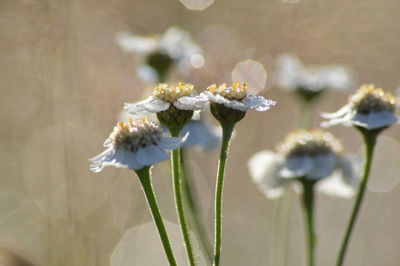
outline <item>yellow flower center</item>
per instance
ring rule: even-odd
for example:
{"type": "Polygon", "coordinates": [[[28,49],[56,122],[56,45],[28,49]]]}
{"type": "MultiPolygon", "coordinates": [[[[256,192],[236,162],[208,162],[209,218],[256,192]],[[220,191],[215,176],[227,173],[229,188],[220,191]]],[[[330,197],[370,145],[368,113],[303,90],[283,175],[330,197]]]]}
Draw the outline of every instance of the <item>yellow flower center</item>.
{"type": "Polygon", "coordinates": [[[224,83],[218,87],[214,84],[208,87],[206,90],[215,95],[218,94],[226,98],[233,100],[241,100],[245,98],[247,94],[247,84],[245,83],[234,82],[231,87],[229,87],[224,83]]]}
{"type": "Polygon", "coordinates": [[[283,143],[278,146],[278,152],[286,156],[305,154],[312,155],[325,154],[330,153],[334,153],[338,154],[343,151],[343,147],[339,140],[334,137],[331,133],[327,132],[317,129],[313,129],[309,130],[295,130],[288,134],[283,143]]]}
{"type": "Polygon", "coordinates": [[[155,97],[160,98],[163,100],[171,103],[176,101],[179,97],[189,96],[193,95],[194,91],[193,86],[192,84],[188,84],[180,83],[177,85],[169,85],[164,83],[160,83],[154,88],[153,95],[155,97]]]}
{"type": "Polygon", "coordinates": [[[119,122],[110,135],[111,142],[115,149],[124,149],[129,151],[136,152],[139,148],[154,144],[156,144],[160,139],[162,135],[162,131],[158,125],[158,124],[147,120],[147,118],[142,118],[134,121],[129,117],[129,123],[119,122]]]}
{"type": "Polygon", "coordinates": [[[383,110],[394,112],[397,102],[397,98],[390,93],[386,93],[383,89],[379,88],[375,88],[375,86],[371,84],[367,85],[363,85],[354,95],[350,96],[349,101],[350,105],[354,108],[360,113],[367,113],[372,112],[385,111],[383,110]]]}

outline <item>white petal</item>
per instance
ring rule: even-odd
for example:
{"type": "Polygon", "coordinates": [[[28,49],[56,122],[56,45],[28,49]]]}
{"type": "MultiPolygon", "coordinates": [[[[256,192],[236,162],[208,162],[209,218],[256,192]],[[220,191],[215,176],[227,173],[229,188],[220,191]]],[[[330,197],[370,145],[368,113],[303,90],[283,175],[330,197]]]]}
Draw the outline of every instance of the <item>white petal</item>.
{"type": "Polygon", "coordinates": [[[157,146],[158,146],[163,149],[170,150],[174,150],[182,146],[185,141],[186,141],[186,138],[165,137],[164,137],[161,137],[160,141],[157,142],[157,146]]]}
{"type": "Polygon", "coordinates": [[[203,110],[206,106],[208,102],[208,97],[207,97],[203,95],[197,95],[195,96],[187,96],[178,98],[174,105],[176,107],[179,109],[184,110],[203,110]]]}
{"type": "Polygon", "coordinates": [[[196,146],[200,148],[205,150],[210,151],[217,147],[221,140],[221,136],[217,135],[206,123],[201,120],[194,121],[192,120],[185,125],[181,134],[190,133],[190,134],[187,140],[184,144],[184,147],[191,147],[196,146]]]}
{"type": "Polygon", "coordinates": [[[136,158],[139,163],[144,166],[150,166],[162,161],[167,160],[169,157],[167,153],[161,148],[155,145],[150,145],[139,149],[136,154],[136,158]]]}
{"type": "Polygon", "coordinates": [[[270,107],[275,105],[276,103],[275,101],[268,99],[265,98],[261,96],[249,95],[245,98],[244,104],[250,108],[256,109],[258,111],[267,111],[270,107]]]}
{"type": "Polygon", "coordinates": [[[119,168],[129,168],[134,170],[142,168],[144,166],[137,162],[135,157],[135,153],[129,151],[123,150],[115,150],[111,147],[105,151],[97,156],[91,159],[92,164],[89,168],[94,172],[99,172],[106,166],[113,166],[119,168]]]}
{"type": "Polygon", "coordinates": [[[330,176],[336,167],[338,162],[336,155],[332,153],[327,153],[329,154],[325,154],[317,155],[312,157],[313,161],[313,166],[312,170],[308,173],[307,178],[314,180],[317,179],[321,179],[330,176]]]}
{"type": "Polygon", "coordinates": [[[297,155],[293,156],[288,157],[286,161],[281,170],[280,173],[284,178],[296,178],[300,177],[307,176],[313,168],[314,166],[313,161],[311,157],[307,155],[297,155]]]}
{"type": "Polygon", "coordinates": [[[345,126],[352,126],[353,124],[353,119],[357,112],[353,111],[352,112],[345,114],[343,117],[331,119],[332,120],[325,121],[320,124],[321,127],[325,128],[340,124],[341,124],[345,126]]]}
{"type": "Polygon", "coordinates": [[[218,94],[213,94],[208,91],[205,91],[201,93],[200,96],[205,97],[207,97],[209,100],[210,101],[222,104],[225,104],[229,102],[229,100],[218,94]]]}
{"type": "Polygon", "coordinates": [[[394,113],[387,111],[381,111],[379,112],[371,112],[368,114],[357,114],[353,119],[354,123],[357,125],[364,127],[368,129],[376,129],[392,125],[398,121],[398,119],[394,113]]]}
{"type": "Polygon", "coordinates": [[[170,103],[166,102],[161,99],[160,99],[153,97],[149,97],[143,101],[136,103],[125,103],[124,108],[125,110],[131,114],[135,115],[142,114],[146,112],[156,113],[159,112],[164,111],[168,109],[170,105],[170,103]]]}
{"type": "Polygon", "coordinates": [[[337,170],[330,177],[318,182],[318,189],[322,192],[328,195],[346,198],[349,198],[353,196],[357,190],[360,181],[359,177],[355,174],[354,163],[348,158],[343,157],[339,159],[339,166],[337,170]]]}
{"type": "Polygon", "coordinates": [[[136,52],[140,54],[147,54],[152,52],[156,49],[157,45],[157,40],[154,38],[145,37],[137,35],[130,34],[125,32],[120,32],[119,34],[118,32],[116,39],[118,43],[125,52],[136,52]]]}
{"type": "Polygon", "coordinates": [[[325,118],[326,119],[330,119],[342,117],[347,113],[348,113],[352,110],[351,109],[348,105],[345,105],[337,111],[333,113],[321,113],[321,117],[325,118]]]}
{"type": "Polygon", "coordinates": [[[103,144],[104,147],[108,147],[112,145],[111,140],[111,138],[107,138],[103,144]]]}
{"type": "Polygon", "coordinates": [[[275,198],[279,197],[283,194],[285,189],[290,182],[290,180],[286,179],[280,177],[279,172],[282,165],[283,159],[282,157],[272,152],[268,151],[261,151],[252,156],[248,162],[248,166],[251,176],[253,180],[257,185],[260,191],[261,191],[269,198],[275,198]]]}

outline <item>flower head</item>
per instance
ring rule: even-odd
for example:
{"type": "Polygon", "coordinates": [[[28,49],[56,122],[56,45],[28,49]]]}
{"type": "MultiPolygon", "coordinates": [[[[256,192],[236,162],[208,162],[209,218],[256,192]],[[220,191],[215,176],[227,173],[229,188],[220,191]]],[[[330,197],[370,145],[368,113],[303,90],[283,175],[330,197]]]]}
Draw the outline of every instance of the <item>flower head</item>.
{"type": "Polygon", "coordinates": [[[249,93],[247,86],[245,83],[234,82],[231,86],[228,86],[224,83],[218,87],[214,84],[210,86],[203,93],[199,94],[208,98],[211,103],[211,110],[213,114],[220,122],[223,121],[238,122],[244,117],[245,113],[248,109],[254,109],[258,111],[267,111],[272,106],[276,104],[274,100],[267,99],[261,96],[257,96],[249,93]]]}
{"type": "Polygon", "coordinates": [[[288,90],[295,90],[303,97],[307,100],[312,99],[325,89],[345,89],[350,88],[353,82],[352,76],[347,68],[338,65],[324,66],[304,66],[297,57],[289,54],[281,54],[277,60],[277,81],[279,86],[288,90]]]}
{"type": "Polygon", "coordinates": [[[147,81],[154,82],[163,78],[173,65],[177,65],[180,71],[185,72],[190,66],[195,67],[202,67],[197,61],[204,61],[200,47],[193,41],[187,32],[177,27],[171,27],[166,30],[164,34],[156,36],[143,36],[127,33],[119,33],[117,36],[117,43],[127,52],[135,53],[143,56],[144,58],[143,62],[138,71],[140,76],[147,81]]]}
{"type": "Polygon", "coordinates": [[[112,166],[122,168],[129,168],[135,170],[139,170],[146,166],[151,166],[158,162],[168,159],[168,156],[165,150],[172,150],[181,146],[186,139],[187,138],[174,138],[164,137],[161,129],[158,124],[147,120],[146,118],[133,121],[131,118],[128,123],[120,122],[115,126],[113,131],[107,139],[104,144],[107,149],[100,154],[89,160],[92,162],[90,169],[94,172],[100,172],[104,166],[112,166]]]}
{"type": "Polygon", "coordinates": [[[280,196],[283,192],[286,186],[296,181],[304,179],[316,181],[320,189],[328,194],[346,197],[352,196],[358,183],[358,179],[355,175],[353,166],[351,161],[343,155],[343,148],[340,142],[331,134],[321,130],[314,129],[310,130],[298,130],[291,132],[277,148],[277,153],[266,151],[262,151],[254,155],[249,161],[249,167],[250,173],[254,181],[267,196],[272,198],[280,196]]]}
{"type": "Polygon", "coordinates": [[[124,109],[129,113],[133,115],[142,114],[147,112],[156,113],[158,118],[161,123],[171,129],[171,127],[178,128],[182,128],[187,121],[192,117],[194,110],[199,110],[204,109],[209,100],[203,96],[196,95],[192,84],[179,83],[178,85],[171,85],[160,83],[154,88],[152,96],[149,97],[143,101],[136,103],[126,103],[124,109]]]}
{"type": "Polygon", "coordinates": [[[385,128],[397,122],[398,118],[395,113],[395,111],[397,104],[397,98],[392,95],[392,94],[384,92],[382,88],[375,88],[374,85],[363,85],[357,92],[349,97],[348,103],[335,113],[325,113],[321,115],[325,118],[329,120],[321,124],[325,127],[340,124],[347,126],[352,126],[352,125],[370,130],[377,130],[385,128]]]}

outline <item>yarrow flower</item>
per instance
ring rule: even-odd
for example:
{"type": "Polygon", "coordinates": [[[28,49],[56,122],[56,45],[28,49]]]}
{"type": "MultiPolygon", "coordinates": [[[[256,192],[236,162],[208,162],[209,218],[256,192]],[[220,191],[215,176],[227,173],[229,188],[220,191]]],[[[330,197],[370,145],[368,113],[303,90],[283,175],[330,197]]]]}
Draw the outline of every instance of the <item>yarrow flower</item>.
{"type": "Polygon", "coordinates": [[[185,124],[192,116],[194,110],[199,110],[204,109],[209,100],[206,97],[197,95],[195,93],[193,85],[189,84],[180,83],[177,85],[171,85],[160,83],[154,88],[152,96],[149,97],[143,101],[131,104],[127,103],[125,104],[124,109],[129,113],[133,115],[142,114],[146,112],[156,113],[158,118],[161,123],[171,129],[171,127],[182,128],[185,124]]]}
{"type": "Polygon", "coordinates": [[[245,83],[234,82],[231,86],[227,86],[225,82],[222,85],[218,86],[214,84],[210,86],[203,92],[200,95],[208,98],[211,104],[211,112],[220,122],[232,120],[231,122],[238,122],[244,117],[245,113],[248,109],[254,109],[257,111],[267,111],[272,106],[276,104],[274,100],[267,99],[261,96],[257,96],[250,93],[247,88],[247,84],[245,83]]]}
{"type": "Polygon", "coordinates": [[[311,99],[316,96],[325,89],[339,89],[341,90],[350,88],[353,83],[353,79],[349,69],[339,65],[323,66],[304,66],[297,57],[289,54],[281,54],[277,60],[277,82],[279,87],[289,90],[295,90],[307,100],[311,99]]]}
{"type": "Polygon", "coordinates": [[[316,129],[310,130],[296,130],[290,133],[286,138],[283,143],[278,146],[277,152],[263,151],[256,153],[249,161],[248,165],[252,179],[259,187],[262,192],[269,198],[275,198],[282,195],[286,187],[296,181],[303,179],[301,178],[318,182],[318,188],[327,194],[335,196],[346,197],[352,197],[359,182],[358,178],[355,174],[354,165],[349,158],[343,155],[343,148],[340,142],[330,133],[316,129]]]}
{"type": "Polygon", "coordinates": [[[134,170],[139,170],[147,166],[151,166],[161,161],[168,159],[169,157],[165,150],[173,150],[179,148],[184,142],[187,136],[183,138],[173,138],[163,136],[162,130],[157,123],[149,121],[145,118],[133,121],[132,119],[127,123],[119,122],[105,142],[104,147],[108,148],[103,152],[90,160],[92,164],[90,168],[93,172],[99,172],[106,166],[112,166],[120,168],[128,168],[134,170]]]}
{"type": "Polygon", "coordinates": [[[139,76],[145,80],[150,82],[154,82],[158,80],[162,80],[166,74],[170,69],[172,65],[177,65],[179,70],[182,72],[186,72],[189,67],[193,67],[197,68],[202,67],[204,60],[201,49],[191,38],[189,33],[177,27],[171,27],[166,30],[164,34],[157,36],[143,36],[122,32],[117,35],[117,41],[124,51],[138,54],[143,56],[144,58],[142,65],[138,69],[139,76]]]}
{"type": "Polygon", "coordinates": [[[380,88],[376,88],[372,84],[368,85],[364,85],[354,94],[349,97],[349,102],[335,113],[323,113],[322,117],[329,119],[321,124],[323,127],[327,127],[339,124],[347,126],[355,126],[367,129],[368,130],[376,130],[385,128],[397,122],[398,118],[395,113],[398,99],[391,94],[384,92],[384,90],[380,88]]]}

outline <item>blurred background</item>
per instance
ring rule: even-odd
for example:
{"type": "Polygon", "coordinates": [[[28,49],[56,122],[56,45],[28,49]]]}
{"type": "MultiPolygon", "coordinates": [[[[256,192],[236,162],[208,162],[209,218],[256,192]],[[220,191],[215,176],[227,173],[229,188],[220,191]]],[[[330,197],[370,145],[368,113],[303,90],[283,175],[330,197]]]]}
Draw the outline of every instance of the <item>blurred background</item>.
{"type": "MultiPolygon", "coordinates": [[[[202,48],[205,62],[202,68],[192,70],[183,76],[173,72],[168,81],[175,82],[182,80],[194,84],[199,92],[212,83],[230,82],[235,65],[247,60],[254,60],[262,64],[268,75],[266,87],[260,94],[277,101],[278,105],[266,113],[248,112],[245,119],[239,123],[231,147],[224,192],[222,265],[304,265],[303,222],[296,193],[292,193],[283,200],[267,200],[253,183],[248,173],[247,162],[251,155],[262,149],[273,150],[283,137],[297,123],[299,106],[293,95],[277,87],[273,81],[276,55],[287,52],[298,55],[305,64],[343,64],[352,68],[359,84],[372,82],[395,94],[399,85],[400,57],[399,1],[355,0],[255,0],[251,1],[229,0],[161,0],[108,1],[80,0],[2,0],[0,4],[0,123],[0,248],[7,254],[18,254],[35,265],[52,266],[85,266],[166,265],[166,260],[135,174],[125,169],[106,168],[99,175],[89,172],[89,159],[103,150],[102,144],[116,123],[124,102],[143,100],[143,91],[152,86],[139,79],[136,70],[139,59],[122,51],[115,41],[117,32],[124,31],[146,35],[163,33],[169,26],[177,25],[190,32],[193,38],[202,48]],[[278,221],[287,216],[289,223],[278,221]],[[194,7],[205,10],[190,10],[194,7]]],[[[399,265],[400,215],[397,211],[400,198],[399,182],[400,162],[399,128],[395,126],[383,133],[379,142],[367,195],[350,247],[347,264],[353,266],[399,265]]],[[[353,201],[318,195],[316,214],[317,246],[317,265],[333,265],[353,201]]],[[[194,151],[190,159],[201,201],[202,213],[211,237],[213,230],[213,195],[218,152],[202,153],[194,151]]],[[[174,207],[168,163],[155,166],[153,180],[160,206],[178,257],[183,266],[185,259],[174,207]]],[[[330,91],[325,93],[315,107],[314,124],[319,125],[319,112],[336,110],[346,102],[349,92],[330,91]]],[[[331,130],[344,144],[349,153],[360,154],[361,136],[351,128],[336,127],[331,130]]],[[[205,117],[208,122],[216,124],[212,117],[205,117]]],[[[0,265],[31,265],[3,263],[0,258],[0,265]]]]}

